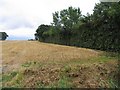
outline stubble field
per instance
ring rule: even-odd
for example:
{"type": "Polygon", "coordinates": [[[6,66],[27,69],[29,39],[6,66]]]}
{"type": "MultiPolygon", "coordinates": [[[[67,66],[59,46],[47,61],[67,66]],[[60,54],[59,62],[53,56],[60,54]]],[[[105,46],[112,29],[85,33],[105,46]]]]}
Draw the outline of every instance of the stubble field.
{"type": "Polygon", "coordinates": [[[1,41],[2,45],[2,78],[1,82],[3,87],[17,87],[24,88],[28,87],[35,88],[82,88],[103,88],[108,87],[106,88],[114,87],[118,87],[117,82],[118,78],[118,59],[116,53],[111,53],[100,51],[90,49],[73,47],[61,45],[51,44],[34,41],[1,41]]]}

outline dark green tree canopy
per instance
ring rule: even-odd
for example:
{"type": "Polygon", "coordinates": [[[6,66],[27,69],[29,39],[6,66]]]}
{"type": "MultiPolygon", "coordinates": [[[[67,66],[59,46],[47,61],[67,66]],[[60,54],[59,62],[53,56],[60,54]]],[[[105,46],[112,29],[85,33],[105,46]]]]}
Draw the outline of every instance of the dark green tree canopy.
{"type": "Polygon", "coordinates": [[[53,24],[58,27],[62,26],[67,29],[70,30],[74,25],[78,23],[81,18],[82,15],[81,14],[80,8],[76,8],[78,9],[71,7],[67,8],[69,9],[60,10],[62,11],[53,13],[53,24]]]}
{"type": "Polygon", "coordinates": [[[6,32],[0,32],[0,40],[6,40],[6,39],[8,36],[6,32]]]}
{"type": "Polygon", "coordinates": [[[36,31],[35,35],[35,39],[38,40],[44,40],[44,38],[48,35],[47,32],[50,28],[52,26],[41,24],[43,25],[40,25],[36,31]]]}
{"type": "Polygon", "coordinates": [[[119,43],[120,43],[120,21],[120,2],[112,3],[105,3],[101,2],[101,3],[96,4],[93,11],[93,14],[91,14],[87,13],[86,15],[82,15],[80,9],[81,8],[78,8],[68,7],[68,9],[64,9],[60,11],[53,13],[53,23],[50,25],[40,25],[36,31],[36,32],[35,36],[39,39],[38,40],[46,42],[62,44],[67,45],[69,45],[83,47],[97,49],[101,50],[116,51],[120,51],[119,49],[120,47],[119,43]]]}

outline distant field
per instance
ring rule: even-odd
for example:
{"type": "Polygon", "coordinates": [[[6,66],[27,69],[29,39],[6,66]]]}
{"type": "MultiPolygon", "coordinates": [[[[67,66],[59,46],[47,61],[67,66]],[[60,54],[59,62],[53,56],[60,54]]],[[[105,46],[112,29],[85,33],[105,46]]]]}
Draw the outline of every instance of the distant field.
{"type": "Polygon", "coordinates": [[[60,45],[51,44],[34,41],[2,41],[2,68],[3,72],[2,76],[2,80],[1,80],[3,87],[33,87],[40,88],[45,87],[52,88],[57,87],[64,88],[68,87],[69,88],[74,87],[83,88],[87,87],[90,88],[114,87],[118,87],[117,82],[117,76],[118,70],[117,72],[118,64],[118,59],[116,53],[109,53],[90,49],[73,47],[60,45]]]}

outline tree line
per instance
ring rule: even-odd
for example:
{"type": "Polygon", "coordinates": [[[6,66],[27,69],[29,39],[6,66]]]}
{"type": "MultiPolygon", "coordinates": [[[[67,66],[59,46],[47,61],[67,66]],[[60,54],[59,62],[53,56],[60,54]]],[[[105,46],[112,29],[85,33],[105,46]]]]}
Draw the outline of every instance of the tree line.
{"type": "Polygon", "coordinates": [[[72,6],[57,12],[53,13],[53,23],[52,21],[51,25],[47,25],[41,24],[37,29],[35,35],[35,39],[44,42],[48,42],[52,43],[61,44],[65,45],[82,47],[96,49],[100,50],[113,51],[119,51],[120,45],[119,46],[120,40],[120,17],[120,2],[112,3],[105,3],[101,2],[101,3],[96,4],[93,11],[93,14],[86,13],[88,14],[86,15],[82,15],[81,12],[80,8],[73,8],[72,6]]]}

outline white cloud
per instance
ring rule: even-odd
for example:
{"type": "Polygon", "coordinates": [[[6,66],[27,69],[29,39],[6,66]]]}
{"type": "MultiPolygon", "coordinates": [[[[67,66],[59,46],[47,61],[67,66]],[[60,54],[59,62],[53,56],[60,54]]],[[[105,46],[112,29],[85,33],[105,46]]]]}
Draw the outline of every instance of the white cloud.
{"type": "Polygon", "coordinates": [[[68,8],[70,6],[77,7],[75,8],[80,7],[82,14],[86,14],[87,12],[92,13],[92,9],[94,8],[95,3],[97,3],[100,1],[98,0],[0,0],[0,31],[4,31],[3,30],[10,33],[10,32],[14,31],[14,35],[19,35],[22,33],[19,33],[22,27],[24,30],[22,31],[24,34],[24,31],[26,35],[29,35],[30,32],[28,32],[29,30],[28,29],[31,29],[31,27],[33,31],[41,24],[50,24],[52,21],[52,13],[54,13],[56,11],[60,11],[60,10],[68,8]]]}
{"type": "Polygon", "coordinates": [[[17,15],[17,19],[16,16],[5,16],[7,17],[3,16],[4,17],[0,18],[0,25],[1,23],[4,27],[4,29],[14,29],[23,27],[27,27],[31,28],[34,26],[27,20],[26,19],[26,18],[18,16],[17,15]]]}
{"type": "Polygon", "coordinates": [[[25,40],[29,39],[34,38],[35,29],[33,28],[20,28],[16,29],[13,29],[5,30],[9,36],[8,39],[8,40],[12,39],[15,40],[20,38],[23,39],[27,39],[25,40]],[[14,35],[15,38],[13,38],[14,35]]]}

